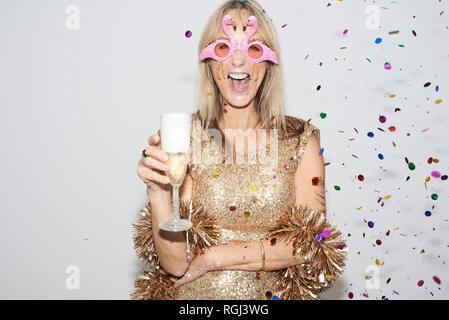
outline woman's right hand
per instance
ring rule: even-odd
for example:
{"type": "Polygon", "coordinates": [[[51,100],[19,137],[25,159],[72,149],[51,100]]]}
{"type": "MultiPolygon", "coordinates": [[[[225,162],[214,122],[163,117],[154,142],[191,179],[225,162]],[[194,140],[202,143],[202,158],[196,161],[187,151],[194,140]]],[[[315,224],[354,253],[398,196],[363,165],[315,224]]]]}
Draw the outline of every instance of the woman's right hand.
{"type": "Polygon", "coordinates": [[[170,195],[170,178],[164,174],[169,168],[167,162],[168,158],[168,154],[161,150],[161,140],[160,136],[157,132],[156,134],[151,135],[148,141],[150,146],[145,149],[146,157],[142,156],[138,163],[137,172],[140,178],[147,186],[147,195],[170,195]]]}

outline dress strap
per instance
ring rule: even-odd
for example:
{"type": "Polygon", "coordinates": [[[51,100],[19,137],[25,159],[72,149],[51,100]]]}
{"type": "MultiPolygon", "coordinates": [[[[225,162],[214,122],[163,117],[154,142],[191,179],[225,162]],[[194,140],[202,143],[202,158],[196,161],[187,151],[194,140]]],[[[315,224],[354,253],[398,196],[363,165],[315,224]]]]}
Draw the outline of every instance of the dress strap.
{"type": "Polygon", "coordinates": [[[301,161],[302,157],[303,154],[309,141],[312,134],[315,134],[319,141],[320,143],[320,130],[312,124],[305,122],[304,125],[304,131],[300,134],[299,139],[299,143],[296,155],[297,155],[298,161],[298,162],[301,161]]]}

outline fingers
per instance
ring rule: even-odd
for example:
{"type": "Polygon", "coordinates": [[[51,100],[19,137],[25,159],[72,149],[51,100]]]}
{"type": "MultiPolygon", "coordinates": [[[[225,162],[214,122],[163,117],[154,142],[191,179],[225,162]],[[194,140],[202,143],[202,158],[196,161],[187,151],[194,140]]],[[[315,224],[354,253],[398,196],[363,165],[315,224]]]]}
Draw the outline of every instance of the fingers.
{"type": "Polygon", "coordinates": [[[162,171],[166,171],[170,169],[170,166],[168,165],[164,162],[162,162],[156,159],[151,157],[148,157],[143,159],[143,164],[148,167],[152,169],[156,169],[162,171]]]}
{"type": "Polygon", "coordinates": [[[155,134],[151,135],[148,141],[150,146],[153,145],[155,146],[160,144],[161,138],[160,140],[159,130],[157,134],[155,134]]]}
{"type": "MultiPolygon", "coordinates": [[[[166,184],[170,183],[170,180],[167,176],[160,173],[154,170],[158,170],[156,169],[152,169],[143,164],[143,159],[141,159],[137,169],[138,176],[142,179],[144,183],[148,185],[153,182],[157,182],[162,184],[166,184]]],[[[144,159],[147,161],[148,157],[144,159]]]]}
{"type": "Polygon", "coordinates": [[[168,154],[163,151],[159,148],[155,146],[149,146],[149,147],[145,149],[145,154],[148,156],[144,159],[151,157],[155,158],[160,161],[165,162],[168,160],[168,154]]]}

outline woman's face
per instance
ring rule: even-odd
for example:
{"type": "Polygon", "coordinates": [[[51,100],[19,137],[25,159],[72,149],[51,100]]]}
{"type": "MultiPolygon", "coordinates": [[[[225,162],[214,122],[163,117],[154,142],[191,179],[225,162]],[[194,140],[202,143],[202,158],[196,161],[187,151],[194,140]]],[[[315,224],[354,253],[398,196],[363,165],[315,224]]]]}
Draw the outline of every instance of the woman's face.
{"type": "MultiPolygon", "coordinates": [[[[238,49],[234,54],[226,60],[221,62],[222,67],[218,65],[221,63],[212,59],[208,62],[211,69],[215,81],[224,100],[233,107],[246,107],[254,100],[258,90],[264,78],[267,68],[267,62],[263,62],[256,64],[250,60],[238,49]]],[[[230,14],[238,28],[235,32],[232,26],[228,26],[230,32],[239,44],[248,36],[251,31],[252,27],[247,27],[245,32],[242,27],[246,24],[247,18],[251,15],[245,10],[232,10],[226,14],[230,14]]],[[[249,40],[249,43],[256,40],[262,41],[259,31],[249,40]]],[[[218,37],[230,41],[230,40],[220,28],[220,33],[218,37]]]]}

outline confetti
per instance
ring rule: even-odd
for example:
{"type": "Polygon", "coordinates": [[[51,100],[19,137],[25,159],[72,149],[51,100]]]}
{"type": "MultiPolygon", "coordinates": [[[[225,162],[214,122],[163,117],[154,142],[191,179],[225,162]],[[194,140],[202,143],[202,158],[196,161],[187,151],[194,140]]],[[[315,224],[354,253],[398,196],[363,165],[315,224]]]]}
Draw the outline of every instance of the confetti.
{"type": "Polygon", "coordinates": [[[243,215],[244,215],[245,218],[249,218],[250,216],[250,212],[249,211],[245,211],[243,215]]]}
{"type": "Polygon", "coordinates": [[[439,178],[441,177],[441,173],[438,171],[432,171],[431,174],[431,176],[435,178],[439,178]]]}
{"type": "Polygon", "coordinates": [[[236,210],[236,206],[230,206],[229,210],[230,208],[230,211],[235,211],[236,210]]]}
{"type": "Polygon", "coordinates": [[[428,217],[429,217],[433,214],[429,211],[425,211],[425,215],[428,217]]]}
{"type": "Polygon", "coordinates": [[[320,113],[320,115],[321,119],[325,119],[327,115],[326,113],[320,113]]]}
{"type": "Polygon", "coordinates": [[[321,85],[318,85],[316,89],[318,92],[321,88],[321,85]]]}
{"type": "Polygon", "coordinates": [[[192,36],[192,32],[189,30],[185,32],[185,36],[188,38],[190,38],[192,36]]]}
{"type": "Polygon", "coordinates": [[[435,104],[439,104],[444,100],[440,99],[437,99],[435,102],[435,104]]]}
{"type": "Polygon", "coordinates": [[[431,84],[431,82],[426,82],[424,85],[424,87],[429,87],[431,84]]]}
{"type": "Polygon", "coordinates": [[[331,233],[331,230],[329,228],[325,228],[322,230],[322,234],[324,238],[326,238],[330,237],[331,233]]]}
{"type": "Polygon", "coordinates": [[[378,44],[380,44],[382,42],[382,38],[379,37],[375,39],[375,43],[378,44]]]}
{"type": "Polygon", "coordinates": [[[421,287],[424,283],[423,279],[422,281],[421,279],[419,282],[418,280],[417,286],[421,287]]]}
{"type": "Polygon", "coordinates": [[[373,136],[374,138],[374,133],[373,132],[369,132],[368,131],[367,136],[372,138],[373,136]]]}
{"type": "Polygon", "coordinates": [[[369,228],[373,228],[374,226],[374,222],[373,221],[369,221],[368,224],[369,228]]]}
{"type": "Polygon", "coordinates": [[[375,261],[376,265],[381,266],[385,265],[384,264],[384,261],[380,259],[376,259],[375,261]]]}
{"type": "Polygon", "coordinates": [[[383,154],[379,153],[378,156],[379,159],[381,160],[385,159],[384,158],[383,154]]]}
{"type": "Polygon", "coordinates": [[[315,239],[317,242],[321,242],[323,239],[323,235],[322,234],[318,234],[315,236],[315,239]]]}
{"type": "Polygon", "coordinates": [[[438,198],[438,194],[434,193],[431,195],[431,197],[433,200],[437,200],[438,198]]]}
{"type": "Polygon", "coordinates": [[[364,176],[360,174],[359,176],[358,174],[358,180],[360,181],[364,181],[364,176]]]}
{"type": "Polygon", "coordinates": [[[324,150],[324,148],[321,148],[319,152],[319,156],[321,156],[323,154],[324,150]]]}
{"type": "Polygon", "coordinates": [[[282,28],[285,28],[288,24],[284,24],[280,27],[282,28]]]}
{"type": "Polygon", "coordinates": [[[386,121],[386,117],[382,115],[379,117],[379,121],[382,123],[385,123],[386,121]]]}
{"type": "Polygon", "coordinates": [[[392,68],[390,63],[388,62],[387,61],[384,65],[384,69],[387,70],[391,70],[391,68],[392,68]]]}
{"type": "Polygon", "coordinates": [[[393,132],[397,129],[396,128],[395,126],[391,126],[387,129],[391,132],[393,132]]]}
{"type": "Polygon", "coordinates": [[[415,165],[411,162],[407,164],[409,165],[408,166],[410,170],[414,170],[415,169],[415,165]]]}
{"type": "Polygon", "coordinates": [[[441,284],[441,280],[436,276],[433,276],[433,280],[439,285],[441,284]]]}
{"type": "Polygon", "coordinates": [[[350,292],[349,291],[348,296],[349,299],[353,299],[353,294],[354,293],[350,292]]]}
{"type": "Polygon", "coordinates": [[[336,185],[334,185],[334,189],[338,191],[341,190],[340,186],[336,185]]]}
{"type": "Polygon", "coordinates": [[[444,181],[448,179],[448,175],[443,175],[442,177],[441,175],[441,180],[443,180],[444,181]]]}

